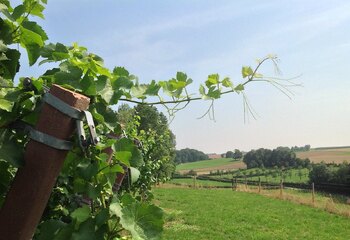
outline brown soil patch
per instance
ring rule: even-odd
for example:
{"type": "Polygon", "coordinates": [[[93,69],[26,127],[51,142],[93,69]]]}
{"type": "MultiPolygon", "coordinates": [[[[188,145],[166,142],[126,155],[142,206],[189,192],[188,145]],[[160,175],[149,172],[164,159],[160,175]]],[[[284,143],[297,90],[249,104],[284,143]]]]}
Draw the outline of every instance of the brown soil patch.
{"type": "Polygon", "coordinates": [[[346,149],[342,149],[322,150],[313,150],[306,152],[299,152],[297,153],[297,157],[302,158],[309,158],[311,162],[318,163],[319,163],[323,161],[326,163],[341,163],[345,161],[350,162],[350,148],[344,148],[346,149]]]}

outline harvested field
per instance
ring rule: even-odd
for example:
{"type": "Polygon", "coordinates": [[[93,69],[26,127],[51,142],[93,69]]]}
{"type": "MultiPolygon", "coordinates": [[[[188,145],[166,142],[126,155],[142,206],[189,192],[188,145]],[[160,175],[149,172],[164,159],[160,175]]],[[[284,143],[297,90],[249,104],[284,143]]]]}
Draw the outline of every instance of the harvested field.
{"type": "Polygon", "coordinates": [[[309,158],[311,162],[315,163],[319,163],[323,161],[326,163],[341,163],[345,161],[350,162],[350,148],[333,148],[335,149],[328,148],[330,149],[311,150],[307,152],[297,152],[297,157],[302,158],[309,158]]]}

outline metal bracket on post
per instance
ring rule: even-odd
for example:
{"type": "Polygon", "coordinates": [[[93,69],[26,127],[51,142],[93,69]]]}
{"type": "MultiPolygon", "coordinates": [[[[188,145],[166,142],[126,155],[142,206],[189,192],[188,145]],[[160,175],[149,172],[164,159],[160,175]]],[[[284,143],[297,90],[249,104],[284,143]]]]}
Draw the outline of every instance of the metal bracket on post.
{"type": "Polygon", "coordinates": [[[92,115],[91,114],[89,111],[82,111],[86,120],[86,124],[87,122],[89,136],[87,138],[86,136],[83,122],[81,119],[77,119],[76,121],[77,127],[77,133],[80,147],[81,147],[83,151],[90,145],[96,145],[100,140],[96,133],[95,127],[92,115]]]}
{"type": "Polygon", "coordinates": [[[59,99],[49,93],[46,93],[43,98],[44,101],[61,112],[67,115],[76,120],[77,129],[77,133],[80,147],[85,153],[85,149],[90,145],[96,145],[100,140],[96,133],[95,127],[92,115],[89,111],[81,111],[74,108],[68,105],[59,99]],[[89,136],[86,137],[84,126],[84,118],[87,124],[89,136]]]}

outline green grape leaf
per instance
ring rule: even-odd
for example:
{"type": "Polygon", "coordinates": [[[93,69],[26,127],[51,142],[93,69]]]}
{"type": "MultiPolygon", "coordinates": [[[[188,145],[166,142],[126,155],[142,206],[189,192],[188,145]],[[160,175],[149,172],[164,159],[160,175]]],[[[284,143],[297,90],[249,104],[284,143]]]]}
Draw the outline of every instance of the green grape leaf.
{"type": "Polygon", "coordinates": [[[77,220],[78,224],[79,223],[86,221],[90,216],[91,211],[89,207],[85,205],[85,206],[76,209],[70,214],[72,218],[77,220]]]}
{"type": "Polygon", "coordinates": [[[140,99],[144,99],[146,98],[145,93],[147,89],[147,85],[136,85],[131,88],[131,92],[130,92],[132,96],[140,99]]]}
{"type": "Polygon", "coordinates": [[[19,63],[20,56],[20,52],[14,49],[8,49],[5,54],[8,60],[2,61],[1,63],[3,67],[4,71],[2,76],[3,78],[13,80],[15,76],[19,69],[20,64],[19,63]]]}
{"type": "Polygon", "coordinates": [[[42,13],[45,8],[43,5],[41,5],[39,1],[26,0],[24,1],[24,5],[26,8],[26,12],[29,12],[31,15],[40,17],[40,18],[44,19],[44,17],[43,13],[42,13]]]}
{"type": "Polygon", "coordinates": [[[109,215],[109,210],[107,209],[102,209],[96,216],[95,221],[96,219],[96,226],[99,227],[105,223],[106,223],[110,216],[109,215]]]}
{"type": "Polygon", "coordinates": [[[133,239],[137,240],[150,239],[159,239],[161,233],[163,229],[163,211],[158,207],[152,204],[145,203],[141,203],[132,198],[128,198],[128,202],[124,201],[122,206],[118,200],[114,200],[110,205],[110,214],[119,217],[121,225],[132,234],[133,239]]]}
{"type": "Polygon", "coordinates": [[[2,109],[8,112],[11,112],[14,104],[15,103],[4,99],[0,99],[0,109],[2,109]]]}
{"type": "Polygon", "coordinates": [[[115,158],[123,163],[129,163],[130,158],[131,160],[132,154],[132,153],[128,151],[119,151],[115,152],[115,158]]]}
{"type": "Polygon", "coordinates": [[[34,65],[37,60],[40,56],[40,46],[36,44],[31,44],[33,45],[27,45],[25,46],[27,51],[29,63],[30,66],[34,65]]]}
{"type": "Polygon", "coordinates": [[[4,41],[0,40],[0,52],[6,52],[8,48],[7,47],[3,42],[4,41]]]}
{"type": "Polygon", "coordinates": [[[217,74],[211,74],[210,76],[209,74],[207,81],[205,83],[208,88],[213,85],[217,85],[219,82],[219,75],[217,74]]]}
{"type": "Polygon", "coordinates": [[[249,66],[243,66],[242,69],[242,77],[245,78],[252,75],[253,73],[253,71],[251,67],[249,66]]]}
{"type": "MultiPolygon", "coordinates": [[[[31,31],[39,35],[41,38],[43,42],[49,39],[48,38],[48,37],[44,30],[43,30],[41,26],[40,26],[35,22],[30,21],[26,21],[22,23],[22,26],[26,29],[31,31]]],[[[41,46],[37,41],[36,43],[41,46]]]]}
{"type": "Polygon", "coordinates": [[[140,175],[140,171],[137,169],[133,167],[130,167],[131,182],[132,184],[134,183],[139,179],[140,175]]]}
{"type": "Polygon", "coordinates": [[[129,72],[123,67],[116,67],[113,69],[113,73],[118,76],[127,76],[125,77],[129,76],[129,72]]]}
{"type": "Polygon", "coordinates": [[[13,19],[16,20],[25,12],[25,7],[22,3],[21,5],[16,6],[13,11],[12,16],[13,19]]]}
{"type": "Polygon", "coordinates": [[[235,87],[235,91],[243,91],[244,89],[244,85],[240,84],[235,87]]]}
{"type": "Polygon", "coordinates": [[[123,138],[119,140],[114,144],[114,148],[115,152],[129,152],[131,153],[131,157],[129,161],[130,162],[130,166],[137,167],[141,166],[143,163],[143,161],[141,153],[137,148],[134,143],[131,139],[123,138]]]}
{"type": "Polygon", "coordinates": [[[180,81],[186,82],[187,78],[187,75],[185,73],[181,72],[177,72],[176,78],[179,82],[180,81]]]}
{"type": "Polygon", "coordinates": [[[129,89],[133,86],[133,82],[129,79],[127,77],[121,76],[122,77],[118,77],[116,80],[112,81],[112,83],[113,89],[117,90],[121,88],[129,89]]]}
{"type": "Polygon", "coordinates": [[[207,95],[209,97],[212,99],[216,99],[220,98],[221,94],[220,90],[213,88],[215,87],[210,87],[208,92],[207,95]]]}
{"type": "Polygon", "coordinates": [[[145,94],[153,96],[157,96],[159,91],[161,87],[161,86],[156,83],[155,80],[152,80],[150,84],[147,85],[147,90],[146,88],[145,94]]]}
{"type": "Polygon", "coordinates": [[[7,20],[2,20],[4,19],[0,18],[0,39],[3,40],[4,43],[9,45],[10,44],[14,43],[14,39],[12,37],[12,33],[15,31],[16,27],[13,23],[7,20]]]}
{"type": "Polygon", "coordinates": [[[95,223],[94,219],[91,219],[91,218],[80,224],[79,229],[78,231],[73,233],[71,239],[74,240],[96,240],[95,229],[95,223]]]}
{"type": "Polygon", "coordinates": [[[63,228],[67,225],[67,224],[59,220],[50,219],[40,224],[39,229],[40,232],[38,236],[37,235],[37,240],[41,240],[56,239],[53,237],[57,236],[57,233],[63,228]]]}
{"type": "Polygon", "coordinates": [[[22,26],[20,28],[21,31],[20,40],[21,45],[25,47],[28,45],[37,45],[41,47],[45,44],[44,43],[42,36],[38,33],[29,28],[29,29],[26,28],[22,26]]]}
{"type": "Polygon", "coordinates": [[[88,71],[81,80],[80,83],[83,93],[88,96],[95,96],[97,92],[96,93],[96,88],[94,78],[91,76],[89,76],[88,71]]]}
{"type": "Polygon", "coordinates": [[[0,129],[0,160],[4,160],[4,161],[8,162],[15,167],[19,167],[23,165],[23,155],[24,153],[23,149],[23,145],[19,144],[15,139],[14,135],[7,129],[0,129]]]}
{"type": "Polygon", "coordinates": [[[89,163],[91,162],[86,162],[84,163],[80,163],[78,166],[78,172],[80,176],[84,179],[88,181],[94,176],[98,173],[99,167],[97,162],[89,163]]]}
{"type": "Polygon", "coordinates": [[[114,93],[111,84],[109,80],[106,76],[99,76],[97,81],[96,84],[96,91],[107,104],[111,104],[110,103],[114,95],[114,93]]]}
{"type": "Polygon", "coordinates": [[[223,79],[222,84],[224,87],[233,87],[233,84],[228,77],[227,77],[223,79]]]}

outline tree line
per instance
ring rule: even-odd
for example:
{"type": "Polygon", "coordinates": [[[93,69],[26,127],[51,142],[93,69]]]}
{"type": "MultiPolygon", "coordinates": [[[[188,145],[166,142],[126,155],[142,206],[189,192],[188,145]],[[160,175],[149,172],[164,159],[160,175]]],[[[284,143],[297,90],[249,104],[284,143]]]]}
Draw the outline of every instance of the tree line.
{"type": "Polygon", "coordinates": [[[271,168],[276,166],[280,168],[285,167],[283,168],[296,167],[307,167],[311,164],[309,159],[303,159],[297,158],[295,152],[290,149],[291,148],[285,147],[279,147],[273,150],[261,148],[256,150],[252,150],[244,155],[243,161],[247,166],[247,168],[271,168]]]}
{"type": "Polygon", "coordinates": [[[330,164],[321,163],[317,164],[312,164],[312,169],[309,174],[310,182],[313,182],[317,184],[327,183],[346,184],[350,184],[350,164],[348,163],[343,163],[338,165],[334,164],[330,164]]]}
{"type": "Polygon", "coordinates": [[[174,162],[177,164],[179,164],[189,162],[193,162],[203,160],[207,160],[209,159],[208,155],[207,155],[201,151],[195,149],[191,149],[187,148],[186,149],[176,150],[176,154],[174,162]]]}

